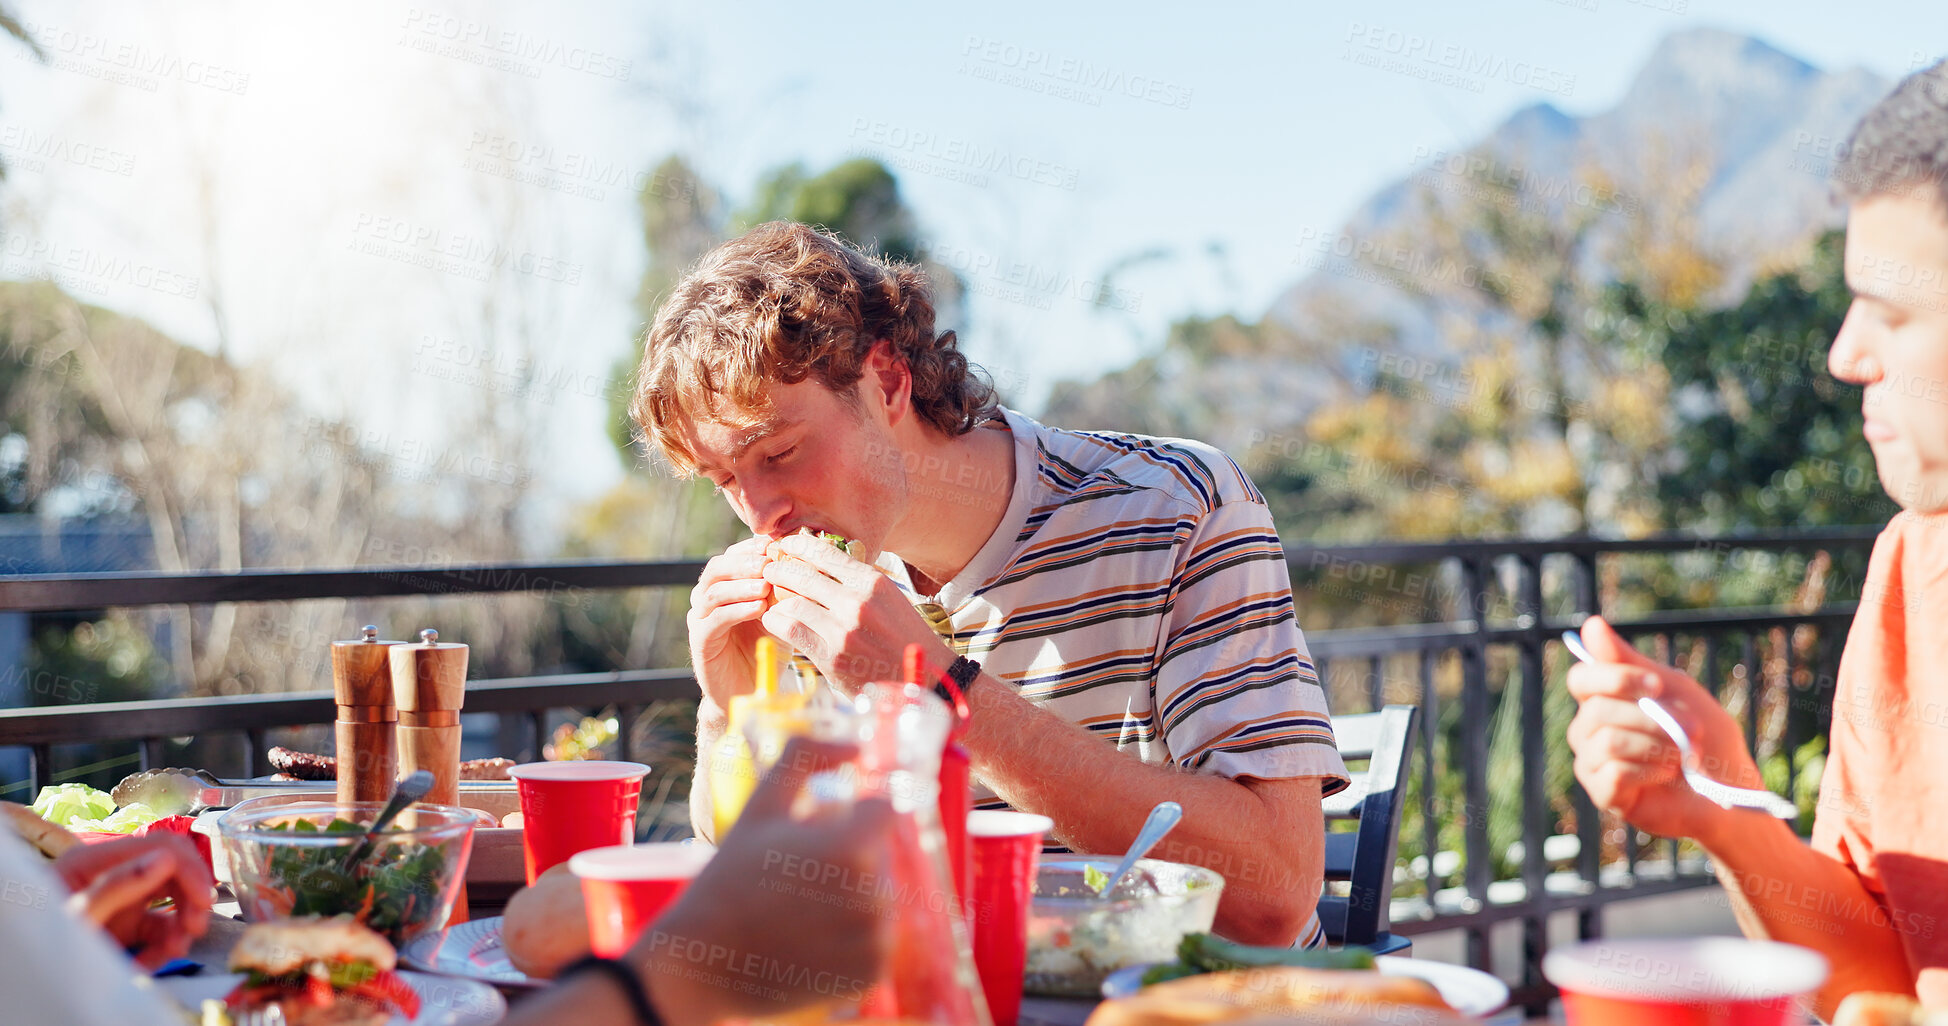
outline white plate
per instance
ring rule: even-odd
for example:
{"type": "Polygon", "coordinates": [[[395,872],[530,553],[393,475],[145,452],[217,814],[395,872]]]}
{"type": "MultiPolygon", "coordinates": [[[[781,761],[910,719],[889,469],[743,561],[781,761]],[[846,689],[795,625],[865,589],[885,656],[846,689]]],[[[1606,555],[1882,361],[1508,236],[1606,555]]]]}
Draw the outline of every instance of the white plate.
{"type": "MultiPolygon", "coordinates": [[[[407,971],[399,974],[420,997],[420,1014],[409,1022],[396,1014],[387,1026],[490,1026],[504,1018],[506,1003],[498,991],[484,983],[407,971]]],[[[196,1011],[205,999],[223,1000],[245,976],[239,973],[206,973],[195,976],[175,976],[154,980],[154,985],[191,1010],[196,1011]]]]}
{"type": "MultiPolygon", "coordinates": [[[[1434,986],[1444,1000],[1458,1012],[1469,1017],[1482,1017],[1500,1009],[1508,1002],[1508,987],[1493,975],[1472,968],[1395,956],[1378,956],[1375,960],[1381,974],[1419,978],[1434,986]]],[[[1112,973],[1103,982],[1101,990],[1105,998],[1128,997],[1142,988],[1141,977],[1154,964],[1125,967],[1112,973]]]]}
{"type": "Polygon", "coordinates": [[[444,930],[425,934],[408,943],[399,953],[401,963],[423,971],[484,982],[500,987],[522,989],[543,987],[551,981],[529,977],[511,964],[502,941],[504,917],[497,916],[470,920],[444,930]]]}

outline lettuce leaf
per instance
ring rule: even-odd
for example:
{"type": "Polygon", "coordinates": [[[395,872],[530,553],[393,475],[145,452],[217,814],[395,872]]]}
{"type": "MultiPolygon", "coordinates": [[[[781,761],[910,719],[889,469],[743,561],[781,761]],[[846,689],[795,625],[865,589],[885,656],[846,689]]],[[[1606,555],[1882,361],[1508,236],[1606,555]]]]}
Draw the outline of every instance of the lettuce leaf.
{"type": "Polygon", "coordinates": [[[85,829],[116,833],[133,833],[141,828],[162,818],[163,814],[158,810],[144,803],[133,802],[120,808],[97,824],[83,827],[85,829]]]}
{"type": "MultiPolygon", "coordinates": [[[[94,829],[80,824],[111,818],[117,811],[113,798],[107,793],[80,783],[67,783],[44,786],[30,808],[36,814],[49,821],[69,828],[94,829]]],[[[128,829],[137,829],[141,823],[128,829]]]]}

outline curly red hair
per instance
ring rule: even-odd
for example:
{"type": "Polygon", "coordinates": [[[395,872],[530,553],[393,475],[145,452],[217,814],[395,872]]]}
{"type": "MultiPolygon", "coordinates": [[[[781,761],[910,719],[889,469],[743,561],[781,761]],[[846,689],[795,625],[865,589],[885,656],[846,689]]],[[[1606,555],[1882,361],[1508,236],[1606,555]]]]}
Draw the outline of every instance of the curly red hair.
{"type": "Polygon", "coordinates": [[[867,255],[829,233],[798,223],[771,221],[710,251],[676,286],[646,334],[629,413],[646,438],[683,476],[696,473],[696,459],[685,443],[679,426],[699,418],[722,420],[727,414],[756,417],[766,412],[768,383],[794,384],[811,377],[848,399],[872,347],[884,340],[912,372],[911,402],[924,423],[952,437],[997,415],[994,389],[958,349],[952,330],[935,335],[931,285],[920,267],[867,255]]]}

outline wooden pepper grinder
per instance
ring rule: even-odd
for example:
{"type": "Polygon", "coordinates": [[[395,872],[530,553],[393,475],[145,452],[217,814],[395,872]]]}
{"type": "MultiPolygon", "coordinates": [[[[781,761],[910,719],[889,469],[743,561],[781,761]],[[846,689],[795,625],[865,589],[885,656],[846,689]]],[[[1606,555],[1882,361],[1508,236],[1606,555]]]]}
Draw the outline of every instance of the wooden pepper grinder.
{"type": "MultiPolygon", "coordinates": [[[[392,645],[389,654],[393,691],[398,711],[398,771],[402,776],[423,769],[433,774],[436,782],[424,801],[435,804],[457,805],[461,739],[460,712],[463,706],[469,649],[465,644],[439,642],[437,632],[431,628],[420,631],[420,643],[392,645]]],[[[468,918],[465,889],[461,887],[448,923],[465,922],[468,918]]],[[[401,815],[401,822],[409,822],[410,811],[401,815]]]]}
{"type": "Polygon", "coordinates": [[[397,716],[389,669],[388,650],[400,643],[379,640],[376,626],[366,625],[359,640],[332,642],[331,656],[337,717],[335,721],[337,802],[387,802],[397,776],[396,733],[397,716]]]}

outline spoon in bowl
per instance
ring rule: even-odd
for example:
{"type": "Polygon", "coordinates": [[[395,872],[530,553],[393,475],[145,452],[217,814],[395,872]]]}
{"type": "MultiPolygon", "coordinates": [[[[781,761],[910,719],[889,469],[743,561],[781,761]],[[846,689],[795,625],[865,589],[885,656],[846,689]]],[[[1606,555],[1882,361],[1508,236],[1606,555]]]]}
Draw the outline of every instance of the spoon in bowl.
{"type": "MultiPolygon", "coordinates": [[[[1734,787],[1710,778],[1701,770],[1686,731],[1665,707],[1650,697],[1641,697],[1637,703],[1639,708],[1673,739],[1679,749],[1681,766],[1686,781],[1698,794],[1726,809],[1742,808],[1763,811],[1780,819],[1795,820],[1799,813],[1794,804],[1768,790],[1734,787]]],[[[1571,630],[1562,635],[1563,643],[1580,662],[1596,662],[1582,642],[1578,632],[1571,630]]]]}
{"type": "Polygon", "coordinates": [[[1154,847],[1182,818],[1182,807],[1174,801],[1165,801],[1157,804],[1151,811],[1146,821],[1119,864],[1096,892],[1098,897],[1105,897],[1112,891],[1118,882],[1132,870],[1136,863],[1154,847]]]}
{"type": "Polygon", "coordinates": [[[352,849],[340,866],[340,872],[348,874],[361,861],[370,854],[378,839],[378,835],[388,828],[394,819],[409,806],[424,799],[434,785],[435,779],[430,771],[418,770],[397,782],[389,800],[366,831],[360,843],[352,849]]]}

